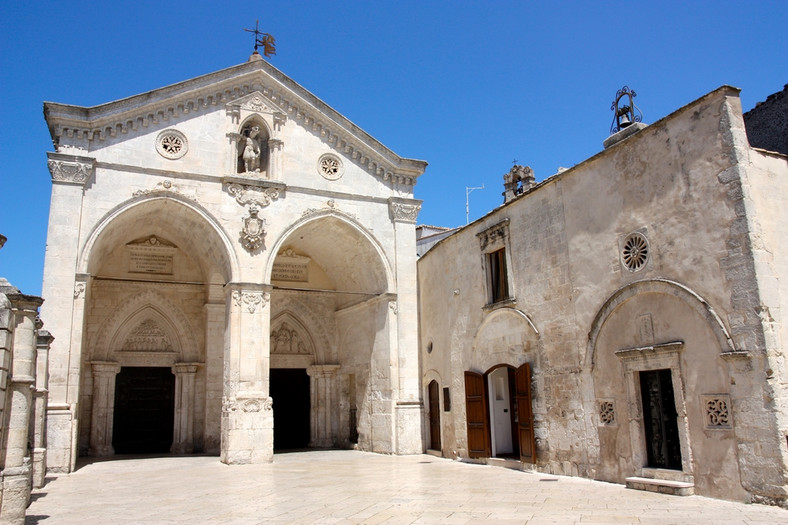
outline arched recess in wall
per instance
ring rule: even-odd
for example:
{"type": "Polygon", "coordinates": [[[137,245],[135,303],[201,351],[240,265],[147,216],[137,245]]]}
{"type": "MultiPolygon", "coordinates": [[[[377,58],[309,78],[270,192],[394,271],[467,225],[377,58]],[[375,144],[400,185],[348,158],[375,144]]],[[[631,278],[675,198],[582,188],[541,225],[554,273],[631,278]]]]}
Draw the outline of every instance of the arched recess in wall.
{"type": "Polygon", "coordinates": [[[286,246],[310,257],[317,262],[334,283],[337,290],[375,294],[390,292],[396,288],[391,265],[385,251],[375,237],[370,233],[352,217],[332,209],[312,210],[304,217],[296,222],[281,235],[271,247],[271,256],[267,262],[263,277],[264,282],[270,282],[276,255],[286,246]]]}
{"type": "Polygon", "coordinates": [[[538,368],[542,353],[542,344],[540,335],[531,319],[522,311],[512,308],[501,308],[491,311],[485,316],[474,337],[471,356],[470,367],[481,372],[487,371],[496,366],[504,363],[517,366],[526,361],[525,356],[534,351],[535,360],[532,364],[538,368]]]}
{"type": "MultiPolygon", "coordinates": [[[[154,290],[147,290],[117,307],[109,316],[93,342],[89,346],[90,360],[110,361],[115,359],[125,351],[141,351],[124,348],[130,333],[148,320],[153,321],[172,346],[172,361],[193,362],[199,360],[199,352],[194,337],[194,329],[179,307],[154,290]]],[[[173,363],[166,363],[159,366],[168,366],[173,363]]]]}
{"type": "Polygon", "coordinates": [[[269,147],[268,143],[272,135],[271,131],[263,118],[256,113],[247,117],[238,127],[239,140],[236,153],[236,173],[243,173],[250,172],[269,173],[269,147]]]}
{"type": "Polygon", "coordinates": [[[271,322],[270,350],[271,354],[271,368],[304,368],[320,362],[318,358],[312,333],[296,314],[290,311],[284,311],[276,316],[271,322]]]}
{"type": "Polygon", "coordinates": [[[116,247],[131,241],[143,233],[168,239],[197,260],[206,281],[219,281],[223,284],[232,281],[239,273],[239,266],[233,243],[215,218],[197,202],[175,191],[161,189],[142,193],[112,209],[96,223],[80,253],[77,268],[78,273],[95,274],[102,262],[116,247]]]}
{"type": "Polygon", "coordinates": [[[595,360],[595,351],[599,335],[606,322],[615,311],[626,302],[636,296],[648,293],[660,293],[674,296],[685,303],[707,321],[717,340],[723,354],[737,352],[732,339],[720,318],[708,302],[688,287],[674,281],[657,279],[633,282],[621,288],[611,295],[598,311],[592,323],[588,338],[586,358],[586,366],[593,369],[595,360]]]}

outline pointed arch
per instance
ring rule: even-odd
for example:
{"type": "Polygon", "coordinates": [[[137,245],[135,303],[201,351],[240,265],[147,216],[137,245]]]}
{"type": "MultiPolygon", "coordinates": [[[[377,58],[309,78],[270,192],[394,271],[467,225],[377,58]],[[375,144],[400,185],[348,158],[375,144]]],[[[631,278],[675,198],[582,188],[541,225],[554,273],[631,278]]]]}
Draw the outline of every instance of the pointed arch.
{"type": "Polygon", "coordinates": [[[178,351],[180,360],[186,362],[198,362],[199,352],[197,344],[194,338],[194,331],[185,315],[179,307],[154,290],[148,290],[119,305],[110,315],[104,323],[102,329],[98,332],[94,341],[89,347],[92,360],[100,360],[109,361],[111,354],[119,350],[129,332],[133,329],[148,316],[156,320],[164,330],[173,346],[178,351]]]}
{"type": "Polygon", "coordinates": [[[120,243],[128,242],[135,235],[139,235],[139,229],[134,226],[137,222],[152,225],[151,232],[161,233],[163,237],[172,237],[182,250],[196,257],[207,278],[215,271],[220,274],[224,282],[231,282],[239,273],[239,264],[233,243],[216,218],[197,202],[173,190],[156,189],[149,192],[140,192],[132,198],[115,206],[98,221],[88,236],[78,258],[77,273],[93,274],[100,261],[120,243]],[[167,222],[159,220],[150,220],[152,216],[160,216],[163,209],[180,219],[167,222]],[[206,259],[211,263],[210,267],[205,266],[206,259]]]}
{"type": "Polygon", "coordinates": [[[396,288],[392,265],[385,251],[377,239],[356,219],[348,215],[333,209],[324,209],[322,210],[311,210],[285,230],[273,244],[270,251],[270,255],[265,267],[263,276],[264,282],[270,282],[275,258],[297,231],[319,221],[332,220],[336,221],[351,232],[365,241],[365,245],[375,254],[375,258],[379,260],[382,273],[377,279],[375,275],[376,268],[368,268],[369,280],[383,280],[379,293],[393,292],[396,288]]]}
{"type": "Polygon", "coordinates": [[[277,336],[276,334],[284,328],[297,335],[300,342],[304,347],[305,352],[300,352],[296,349],[296,353],[304,353],[309,355],[316,364],[317,360],[316,347],[311,332],[298,317],[292,312],[287,310],[277,315],[271,322],[271,353],[293,353],[291,352],[282,352],[278,343],[274,340],[277,336]]]}

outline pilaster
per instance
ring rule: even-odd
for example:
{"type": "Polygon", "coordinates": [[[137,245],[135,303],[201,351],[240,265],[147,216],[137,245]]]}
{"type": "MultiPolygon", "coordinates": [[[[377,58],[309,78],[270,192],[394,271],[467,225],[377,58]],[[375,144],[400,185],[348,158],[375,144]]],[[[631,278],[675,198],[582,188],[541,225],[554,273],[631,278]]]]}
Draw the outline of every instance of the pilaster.
{"type": "Polygon", "coordinates": [[[173,441],[171,452],[177,454],[191,454],[194,450],[193,429],[194,425],[195,375],[200,365],[199,363],[175,363],[172,367],[172,371],[175,376],[175,396],[173,441]]]}
{"type": "Polygon", "coordinates": [[[225,337],[224,395],[222,401],[221,459],[224,463],[236,464],[270,462],[273,458],[273,422],[272,401],[269,396],[270,342],[270,295],[268,286],[249,283],[230,283],[227,287],[228,324],[225,337]]]}
{"type": "Polygon", "coordinates": [[[115,385],[116,377],[120,370],[120,365],[115,362],[109,362],[91,361],[93,377],[93,400],[90,435],[90,456],[107,456],[115,454],[112,445],[115,385]]]}
{"type": "Polygon", "coordinates": [[[310,430],[311,437],[310,446],[327,448],[336,445],[338,431],[337,424],[339,416],[338,411],[338,399],[337,374],[340,365],[315,365],[306,369],[310,379],[310,393],[311,411],[310,430]]]}
{"type": "Polygon", "coordinates": [[[43,486],[45,481],[47,453],[46,442],[46,431],[48,388],[48,361],[49,349],[54,338],[48,331],[39,330],[37,336],[36,379],[34,397],[34,412],[32,425],[33,441],[32,463],[33,473],[33,488],[39,488],[43,486]]]}

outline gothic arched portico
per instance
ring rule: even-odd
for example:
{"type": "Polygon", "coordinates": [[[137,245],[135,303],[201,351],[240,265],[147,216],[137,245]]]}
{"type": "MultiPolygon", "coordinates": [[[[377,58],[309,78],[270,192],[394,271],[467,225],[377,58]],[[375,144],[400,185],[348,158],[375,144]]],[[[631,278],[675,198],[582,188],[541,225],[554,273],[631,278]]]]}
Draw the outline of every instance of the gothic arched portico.
{"type": "MultiPolygon", "coordinates": [[[[271,300],[272,317],[279,321],[289,315],[308,328],[294,331],[315,334],[314,362],[308,369],[312,391],[312,444],[316,446],[347,446],[357,439],[357,446],[361,449],[392,453],[396,451],[396,437],[393,425],[397,402],[401,396],[399,371],[390,365],[398,359],[397,297],[392,278],[391,264],[377,240],[353,219],[331,210],[309,214],[286,231],[272,247],[277,256],[271,259],[266,273],[272,283],[271,300]]],[[[277,358],[275,347],[272,345],[272,369],[277,358]]],[[[279,325],[272,323],[272,335],[279,325]]]]}
{"type": "MultiPolygon", "coordinates": [[[[139,195],[106,214],[87,238],[79,260],[80,282],[75,293],[75,323],[82,322],[77,333],[83,333],[86,344],[70,362],[79,369],[78,381],[80,409],[78,450],[83,454],[110,455],[121,431],[113,424],[118,396],[129,390],[117,390],[116,379],[136,373],[130,395],[150,396],[152,392],[165,392],[166,401],[151,399],[150,406],[166,405],[159,417],[165,426],[157,430],[160,443],[155,450],[182,453],[197,451],[219,453],[223,352],[223,329],[226,305],[222,287],[237,269],[234,253],[228,250],[229,241],[212,217],[195,203],[177,194],[139,195]],[[146,381],[151,385],[147,393],[139,390],[146,381]]],[[[138,401],[128,401],[130,407],[139,405],[138,401]]],[[[143,420],[156,418],[142,414],[143,420]]]]}

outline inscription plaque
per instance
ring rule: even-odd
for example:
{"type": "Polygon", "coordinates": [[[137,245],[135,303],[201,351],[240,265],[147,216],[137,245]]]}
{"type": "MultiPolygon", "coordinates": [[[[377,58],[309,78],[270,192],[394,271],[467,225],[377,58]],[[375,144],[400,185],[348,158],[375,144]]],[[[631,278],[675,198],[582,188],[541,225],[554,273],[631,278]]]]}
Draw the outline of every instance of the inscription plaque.
{"type": "Polygon", "coordinates": [[[271,280],[298,282],[308,282],[309,278],[308,273],[308,264],[311,258],[295,254],[291,249],[287,249],[280,252],[273,265],[271,280]]]}
{"type": "Polygon", "coordinates": [[[129,253],[129,273],[139,273],[163,275],[173,275],[173,260],[176,249],[175,245],[166,241],[162,241],[154,236],[135,241],[126,245],[129,253]]]}

